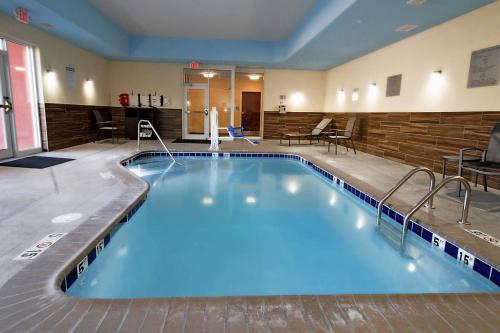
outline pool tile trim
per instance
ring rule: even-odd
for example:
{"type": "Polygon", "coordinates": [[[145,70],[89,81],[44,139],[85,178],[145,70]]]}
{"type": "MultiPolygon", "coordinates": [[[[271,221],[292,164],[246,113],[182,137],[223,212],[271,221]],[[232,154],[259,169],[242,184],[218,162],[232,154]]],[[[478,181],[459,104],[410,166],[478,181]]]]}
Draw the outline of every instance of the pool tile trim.
{"type": "MultiPolygon", "coordinates": [[[[379,205],[378,200],[330,172],[301,156],[293,153],[271,153],[237,152],[224,153],[220,152],[172,152],[173,157],[188,158],[216,159],[243,158],[274,158],[298,161],[312,170],[334,185],[339,186],[367,205],[377,209],[379,205]]],[[[473,255],[439,235],[427,229],[411,219],[407,229],[436,247],[471,269],[500,287],[500,272],[484,260],[473,255]]],[[[65,293],[78,278],[97,257],[106,246],[121,224],[128,222],[143,204],[147,198],[142,198],[138,203],[134,205],[113,229],[97,242],[96,246],[86,253],[76,266],[63,278],[60,287],[65,293]]],[[[161,157],[170,158],[166,152],[148,151],[138,153],[120,162],[122,166],[127,167],[133,162],[153,157],[161,157]]],[[[404,215],[387,204],[383,205],[382,214],[399,224],[403,225],[404,215]]]]}

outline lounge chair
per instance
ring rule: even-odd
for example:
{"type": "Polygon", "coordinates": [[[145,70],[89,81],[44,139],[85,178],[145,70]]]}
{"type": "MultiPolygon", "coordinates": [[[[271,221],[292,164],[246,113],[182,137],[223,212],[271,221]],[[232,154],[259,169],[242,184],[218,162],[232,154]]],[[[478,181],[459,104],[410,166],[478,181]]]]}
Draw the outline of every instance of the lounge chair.
{"type": "Polygon", "coordinates": [[[356,116],[351,116],[353,117],[349,117],[348,121],[344,130],[340,129],[331,130],[327,132],[324,132],[325,138],[328,142],[328,151],[330,151],[330,146],[332,142],[335,143],[335,154],[337,154],[337,148],[339,140],[344,140],[345,147],[349,152],[347,141],[350,141],[355,154],[356,154],[356,151],[353,139],[353,132],[356,121],[356,116]]]}
{"type": "MultiPolygon", "coordinates": [[[[475,186],[477,186],[477,180],[480,173],[483,177],[483,183],[484,191],[487,192],[487,176],[500,176],[500,123],[496,123],[492,131],[490,136],[487,151],[479,148],[466,148],[460,149],[459,158],[459,175],[463,175],[463,170],[471,171],[475,176],[475,186]],[[470,162],[464,161],[465,153],[471,151],[482,151],[482,156],[480,161],[474,161],[470,162]]],[[[461,187],[459,184],[458,189],[458,195],[460,197],[461,187]]]]}
{"type": "Polygon", "coordinates": [[[324,131],[330,124],[333,120],[330,118],[324,118],[315,128],[309,131],[301,132],[306,127],[299,127],[299,133],[281,133],[280,144],[281,144],[283,139],[288,139],[290,147],[292,138],[297,138],[299,143],[301,138],[309,138],[311,145],[314,137],[319,141],[320,137],[324,131]]]}

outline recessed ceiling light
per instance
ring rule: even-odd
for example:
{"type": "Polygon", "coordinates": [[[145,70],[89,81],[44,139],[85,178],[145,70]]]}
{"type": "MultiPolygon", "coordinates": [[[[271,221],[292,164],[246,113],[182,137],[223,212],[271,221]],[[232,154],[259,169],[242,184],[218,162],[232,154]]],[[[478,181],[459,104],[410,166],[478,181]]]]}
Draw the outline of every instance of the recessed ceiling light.
{"type": "Polygon", "coordinates": [[[404,25],[399,27],[394,31],[399,32],[409,32],[419,27],[417,26],[419,25],[411,24],[406,24],[404,25]]]}
{"type": "Polygon", "coordinates": [[[423,5],[428,0],[408,0],[407,3],[408,5],[412,5],[416,6],[423,5]]]}
{"type": "Polygon", "coordinates": [[[208,78],[209,78],[209,79],[214,77],[215,75],[215,73],[213,72],[204,72],[202,73],[203,77],[208,78]]]}
{"type": "Polygon", "coordinates": [[[255,204],[256,202],[256,198],[253,196],[248,196],[245,198],[245,202],[248,204],[255,204]]]}
{"type": "Polygon", "coordinates": [[[261,77],[261,75],[259,74],[249,74],[248,76],[250,80],[259,80],[261,77]]]}

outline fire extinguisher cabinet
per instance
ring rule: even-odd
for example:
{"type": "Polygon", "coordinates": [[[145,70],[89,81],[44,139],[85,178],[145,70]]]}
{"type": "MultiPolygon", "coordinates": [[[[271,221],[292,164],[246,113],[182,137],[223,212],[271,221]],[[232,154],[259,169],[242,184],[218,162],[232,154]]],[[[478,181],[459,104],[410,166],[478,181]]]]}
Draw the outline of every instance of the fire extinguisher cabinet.
{"type": "MultiPolygon", "coordinates": [[[[156,116],[157,112],[157,108],[153,107],[125,107],[125,134],[128,139],[137,139],[137,126],[140,119],[148,120],[152,123],[155,128],[157,127],[156,116]]],[[[154,135],[151,139],[157,139],[154,135]]]]}

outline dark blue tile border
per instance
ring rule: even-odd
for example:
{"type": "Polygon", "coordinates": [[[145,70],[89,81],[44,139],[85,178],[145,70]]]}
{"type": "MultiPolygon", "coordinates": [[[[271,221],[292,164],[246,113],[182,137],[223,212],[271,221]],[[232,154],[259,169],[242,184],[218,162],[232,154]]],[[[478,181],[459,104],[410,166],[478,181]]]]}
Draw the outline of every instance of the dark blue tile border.
{"type": "Polygon", "coordinates": [[[473,270],[477,272],[488,279],[490,278],[491,268],[491,266],[485,263],[481,260],[477,258],[474,261],[473,270]]]}
{"type": "MultiPolygon", "coordinates": [[[[283,159],[296,160],[310,168],[318,174],[338,185],[342,185],[343,189],[351,193],[365,203],[375,208],[379,207],[379,201],[329,172],[316,165],[312,162],[296,154],[290,153],[254,153],[232,152],[228,153],[196,152],[172,152],[173,157],[180,157],[243,158],[278,158],[283,159]]],[[[493,282],[500,287],[500,272],[483,261],[475,257],[472,269],[493,282]]],[[[408,222],[408,229],[426,241],[432,243],[433,237],[433,233],[420,225],[413,221],[408,222]]],[[[153,156],[169,157],[166,152],[143,152],[133,156],[130,158],[121,162],[122,166],[127,166],[133,162],[153,156]]],[[[403,224],[404,216],[385,204],[382,209],[382,214],[401,225],[403,224]]],[[[445,240],[445,245],[443,250],[450,256],[459,260],[458,256],[460,248],[450,242],[445,240]]],[[[76,267],[68,274],[61,287],[64,291],[74,283],[76,271],[76,267]]],[[[131,218],[144,202],[144,199],[130,210],[128,214],[119,223],[125,223],[131,218]]],[[[112,232],[103,239],[106,246],[109,243],[112,232]]],[[[91,250],[88,256],[89,264],[95,260],[91,250]]],[[[437,236],[441,239],[445,238],[437,236]]]]}
{"type": "Polygon", "coordinates": [[[422,232],[421,237],[430,243],[432,242],[432,234],[433,236],[432,232],[431,232],[424,228],[422,228],[422,232]]]}
{"type": "Polygon", "coordinates": [[[458,247],[452,244],[447,241],[446,240],[445,247],[445,252],[456,259],[458,254],[458,247]]]}
{"type": "Polygon", "coordinates": [[[490,275],[490,280],[498,286],[500,287],[500,271],[499,271],[496,269],[492,268],[491,277],[490,275]]]}

